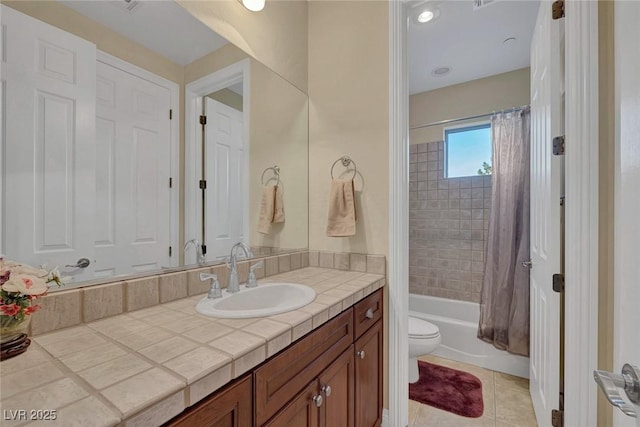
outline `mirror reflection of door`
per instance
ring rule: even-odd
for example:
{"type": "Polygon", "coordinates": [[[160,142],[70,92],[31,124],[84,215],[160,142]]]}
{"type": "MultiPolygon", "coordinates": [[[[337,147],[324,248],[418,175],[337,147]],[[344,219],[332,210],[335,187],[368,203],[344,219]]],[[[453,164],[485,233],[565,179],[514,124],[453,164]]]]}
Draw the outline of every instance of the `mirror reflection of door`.
{"type": "Polygon", "coordinates": [[[12,107],[6,109],[4,177],[7,189],[3,199],[6,214],[3,252],[6,258],[37,266],[58,267],[75,282],[157,269],[171,264],[170,252],[171,198],[170,177],[171,124],[170,117],[171,95],[168,82],[96,50],[95,46],[71,34],[3,6],[3,27],[6,26],[7,60],[2,74],[6,82],[5,104],[12,107]],[[89,258],[89,266],[75,266],[80,258],[89,258]]]}
{"type": "Polygon", "coordinates": [[[207,260],[220,259],[229,255],[231,247],[236,243],[242,240],[246,237],[244,219],[247,208],[244,203],[249,190],[245,179],[246,165],[246,149],[243,137],[243,114],[242,82],[215,92],[203,98],[204,114],[207,118],[205,129],[205,163],[204,172],[207,183],[204,207],[204,241],[207,247],[207,260]]]}

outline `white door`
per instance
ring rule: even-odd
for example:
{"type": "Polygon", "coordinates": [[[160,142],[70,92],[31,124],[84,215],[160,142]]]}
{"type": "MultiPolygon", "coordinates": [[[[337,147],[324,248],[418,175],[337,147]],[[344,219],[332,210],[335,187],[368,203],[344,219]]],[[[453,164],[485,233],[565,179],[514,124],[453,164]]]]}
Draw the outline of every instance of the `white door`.
{"type": "Polygon", "coordinates": [[[243,240],[244,234],[244,220],[247,208],[244,204],[248,191],[248,187],[245,181],[245,152],[243,138],[243,116],[241,112],[208,97],[204,97],[205,114],[207,118],[207,123],[205,127],[205,156],[206,160],[205,177],[207,184],[207,189],[205,195],[205,243],[207,247],[207,260],[215,260],[229,255],[231,247],[236,243],[243,240]]]}
{"type": "MultiPolygon", "coordinates": [[[[623,364],[627,363],[640,367],[640,253],[638,246],[640,239],[640,225],[638,214],[640,210],[640,81],[640,25],[640,3],[636,1],[615,1],[615,38],[616,118],[618,119],[616,141],[615,216],[614,329],[614,372],[620,374],[623,364]]],[[[614,423],[615,427],[640,426],[640,406],[635,406],[637,417],[635,421],[614,408],[614,423]]],[[[622,393],[623,398],[627,399],[626,394],[622,393]]]]}
{"type": "Polygon", "coordinates": [[[153,270],[170,265],[169,249],[170,242],[170,123],[169,112],[171,100],[168,89],[106,63],[98,62],[97,68],[96,155],[93,162],[96,171],[95,240],[95,277],[104,277],[134,272],[153,270]]]}
{"type": "Polygon", "coordinates": [[[1,22],[5,49],[2,53],[2,76],[4,116],[3,144],[5,149],[3,162],[4,194],[3,200],[4,220],[3,251],[7,258],[35,265],[60,266],[62,271],[76,280],[87,280],[93,276],[93,239],[93,224],[95,192],[94,166],[95,162],[95,94],[96,50],[94,45],[75,36],[1,5],[1,22]],[[88,268],[61,268],[65,265],[75,265],[78,259],[85,257],[92,261],[88,268]]]}
{"type": "Polygon", "coordinates": [[[562,172],[562,156],[553,156],[552,151],[552,138],[562,134],[561,106],[562,74],[561,68],[560,23],[551,19],[551,2],[542,1],[531,46],[531,254],[532,266],[530,278],[530,391],[537,420],[539,426],[551,426],[551,410],[559,409],[560,359],[560,295],[552,290],[552,275],[561,272],[561,186],[563,182],[562,172]]]}

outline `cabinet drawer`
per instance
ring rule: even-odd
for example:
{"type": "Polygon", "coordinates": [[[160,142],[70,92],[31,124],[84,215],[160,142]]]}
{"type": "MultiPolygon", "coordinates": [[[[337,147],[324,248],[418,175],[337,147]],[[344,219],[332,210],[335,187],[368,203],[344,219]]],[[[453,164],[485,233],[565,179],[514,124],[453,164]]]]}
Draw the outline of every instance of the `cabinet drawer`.
{"type": "Polygon", "coordinates": [[[355,304],[353,312],[354,314],[354,324],[355,338],[358,338],[379,320],[383,318],[383,292],[381,288],[364,299],[355,304]]]}
{"type": "Polygon", "coordinates": [[[353,314],[351,308],[330,321],[263,365],[254,372],[255,399],[254,400],[256,425],[261,426],[317,376],[334,360],[353,343],[353,314]]]}

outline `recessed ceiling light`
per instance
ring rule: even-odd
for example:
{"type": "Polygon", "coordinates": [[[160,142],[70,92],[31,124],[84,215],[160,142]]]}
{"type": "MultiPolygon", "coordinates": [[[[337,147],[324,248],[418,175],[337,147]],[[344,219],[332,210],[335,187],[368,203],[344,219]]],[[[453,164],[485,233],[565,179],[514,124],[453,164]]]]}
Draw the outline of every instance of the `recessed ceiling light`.
{"type": "Polygon", "coordinates": [[[440,12],[439,8],[434,8],[432,5],[429,9],[424,9],[416,15],[414,15],[414,19],[416,23],[421,24],[425,23],[430,22],[436,19],[440,16],[440,12]]]}
{"type": "Polygon", "coordinates": [[[253,11],[255,12],[260,11],[264,8],[265,4],[265,0],[239,0],[248,10],[253,11]]]}
{"type": "Polygon", "coordinates": [[[423,23],[429,22],[430,21],[434,18],[434,14],[433,12],[429,10],[425,10],[419,14],[417,18],[418,22],[423,23]]]}
{"type": "Polygon", "coordinates": [[[450,73],[451,71],[451,67],[445,66],[441,67],[438,67],[434,69],[431,73],[433,76],[437,77],[441,77],[446,75],[450,73]]]}

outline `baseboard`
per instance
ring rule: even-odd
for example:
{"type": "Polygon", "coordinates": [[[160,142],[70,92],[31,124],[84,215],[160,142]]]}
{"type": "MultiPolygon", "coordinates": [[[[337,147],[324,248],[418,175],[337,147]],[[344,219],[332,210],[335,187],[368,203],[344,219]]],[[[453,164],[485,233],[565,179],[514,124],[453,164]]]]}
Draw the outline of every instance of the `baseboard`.
{"type": "Polygon", "coordinates": [[[389,427],[389,417],[388,410],[387,408],[383,408],[382,414],[381,427],[389,427]]]}

